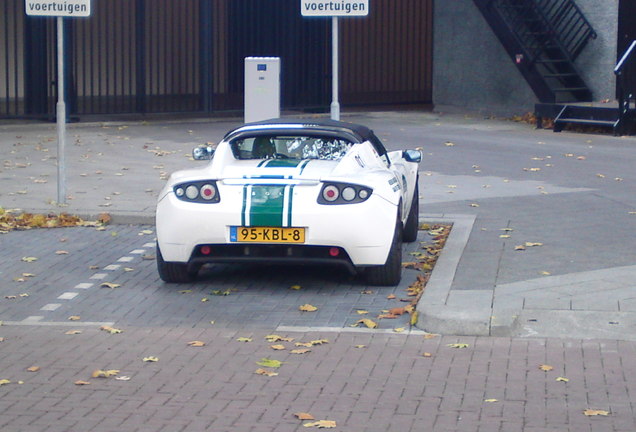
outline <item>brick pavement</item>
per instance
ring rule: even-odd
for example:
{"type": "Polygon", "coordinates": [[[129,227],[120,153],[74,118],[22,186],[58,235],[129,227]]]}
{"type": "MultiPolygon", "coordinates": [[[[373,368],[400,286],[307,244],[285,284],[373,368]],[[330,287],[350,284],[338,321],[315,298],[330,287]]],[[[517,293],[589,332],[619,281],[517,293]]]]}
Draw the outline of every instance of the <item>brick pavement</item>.
{"type": "Polygon", "coordinates": [[[280,342],[288,349],[275,352],[263,337],[271,332],[249,328],[216,328],[211,325],[207,328],[163,327],[125,327],[122,334],[109,334],[94,327],[80,327],[81,334],[67,335],[68,327],[46,326],[0,326],[0,336],[5,338],[0,347],[0,378],[12,381],[0,387],[0,429],[7,432],[102,431],[309,431],[292,414],[306,411],[319,420],[334,420],[339,431],[522,431],[526,432],[635,431],[636,342],[464,337],[437,337],[429,339],[419,335],[335,332],[284,333],[296,341],[328,339],[329,343],[313,346],[307,354],[292,354],[293,342],[280,342]],[[256,375],[257,361],[266,357],[284,362],[273,377],[256,375]],[[129,381],[90,377],[95,369],[116,369],[129,381]],[[587,409],[606,410],[610,415],[589,417],[582,412],[587,409]],[[202,347],[187,346],[193,339],[207,343],[202,347]],[[152,363],[142,361],[146,356],[156,356],[160,361],[152,363]],[[467,348],[452,348],[448,344],[465,343],[467,348]],[[546,373],[538,368],[544,364],[554,367],[546,373]],[[77,380],[89,381],[89,386],[74,385],[77,380]],[[27,372],[30,366],[40,366],[39,372],[27,372]],[[250,337],[252,342],[238,342],[239,337],[250,337]]]}

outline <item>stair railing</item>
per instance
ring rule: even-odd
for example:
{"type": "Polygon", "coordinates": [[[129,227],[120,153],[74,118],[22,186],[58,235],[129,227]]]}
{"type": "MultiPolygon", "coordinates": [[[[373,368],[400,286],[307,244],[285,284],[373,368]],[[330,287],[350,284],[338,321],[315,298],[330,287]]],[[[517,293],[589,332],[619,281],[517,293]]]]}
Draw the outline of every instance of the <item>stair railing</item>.
{"type": "Polygon", "coordinates": [[[574,0],[537,0],[536,3],[538,12],[549,25],[562,45],[567,51],[570,57],[573,61],[577,58],[590,39],[595,39],[597,35],[590,23],[574,0]]]}
{"type": "Polygon", "coordinates": [[[617,97],[619,105],[619,117],[617,125],[617,132],[622,133],[630,133],[624,129],[629,127],[634,128],[634,123],[636,123],[636,108],[631,108],[631,104],[636,98],[636,40],[634,40],[618,62],[614,70],[617,81],[617,97]]]}

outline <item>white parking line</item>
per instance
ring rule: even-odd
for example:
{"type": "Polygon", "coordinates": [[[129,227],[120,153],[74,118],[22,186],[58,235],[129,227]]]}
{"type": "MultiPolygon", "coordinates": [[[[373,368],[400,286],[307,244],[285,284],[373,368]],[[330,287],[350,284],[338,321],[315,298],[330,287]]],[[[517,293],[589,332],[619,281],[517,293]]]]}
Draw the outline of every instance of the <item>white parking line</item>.
{"type": "Polygon", "coordinates": [[[88,289],[95,285],[92,283],[80,283],[73,288],[78,289],[88,289]]]}
{"type": "Polygon", "coordinates": [[[130,257],[126,256],[118,259],[117,262],[129,262],[133,261],[134,257],[130,257]]]}
{"type": "Polygon", "coordinates": [[[79,293],[75,292],[66,292],[61,295],[57,297],[57,299],[64,300],[71,300],[75,298],[79,293]]]}
{"type": "Polygon", "coordinates": [[[100,280],[104,279],[107,275],[106,273],[97,273],[90,277],[90,279],[96,280],[100,280]]]}
{"type": "Polygon", "coordinates": [[[50,303],[52,304],[48,304],[42,307],[40,310],[45,311],[54,311],[61,307],[61,304],[57,303],[50,303]]]}
{"type": "Polygon", "coordinates": [[[117,270],[122,266],[118,264],[112,264],[105,267],[104,266],[104,270],[111,271],[117,270]]]}

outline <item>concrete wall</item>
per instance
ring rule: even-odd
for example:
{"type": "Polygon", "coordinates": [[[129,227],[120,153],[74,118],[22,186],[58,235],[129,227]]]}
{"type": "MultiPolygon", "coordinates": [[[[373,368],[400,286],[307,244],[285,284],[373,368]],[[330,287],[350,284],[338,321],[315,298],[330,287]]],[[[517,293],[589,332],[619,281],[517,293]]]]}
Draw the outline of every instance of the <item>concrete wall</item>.
{"type": "MultiPolygon", "coordinates": [[[[534,111],[534,105],[538,100],[492,31],[472,0],[435,0],[434,8],[433,102],[439,110],[460,107],[489,114],[502,115],[521,114],[534,111]]],[[[599,35],[597,39],[591,41],[577,60],[577,64],[586,81],[593,91],[595,100],[613,99],[615,86],[613,70],[616,59],[616,50],[618,15],[618,0],[576,0],[578,4],[599,35]]]]}

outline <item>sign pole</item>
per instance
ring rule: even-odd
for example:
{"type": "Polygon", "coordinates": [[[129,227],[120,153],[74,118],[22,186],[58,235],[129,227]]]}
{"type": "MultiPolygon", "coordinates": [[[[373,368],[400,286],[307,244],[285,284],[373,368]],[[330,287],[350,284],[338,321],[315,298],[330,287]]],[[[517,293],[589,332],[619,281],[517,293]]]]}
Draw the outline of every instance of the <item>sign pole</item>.
{"type": "Polygon", "coordinates": [[[333,15],[332,20],[332,92],[331,115],[331,119],[340,121],[339,87],[339,50],[338,17],[333,15]]]}
{"type": "Polygon", "coordinates": [[[57,203],[62,205],[66,204],[66,172],[65,153],[66,135],[66,109],[64,97],[65,89],[64,83],[65,79],[64,70],[64,33],[63,18],[59,15],[57,18],[57,70],[58,74],[57,81],[58,99],[56,107],[57,131],[58,150],[57,159],[58,164],[57,169],[58,178],[57,197],[57,203]]]}

